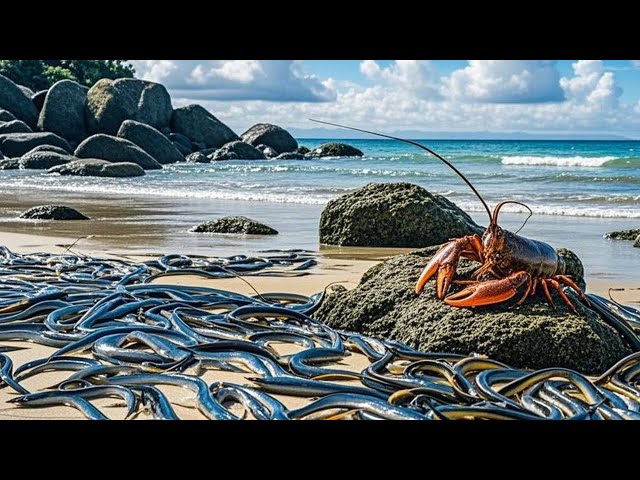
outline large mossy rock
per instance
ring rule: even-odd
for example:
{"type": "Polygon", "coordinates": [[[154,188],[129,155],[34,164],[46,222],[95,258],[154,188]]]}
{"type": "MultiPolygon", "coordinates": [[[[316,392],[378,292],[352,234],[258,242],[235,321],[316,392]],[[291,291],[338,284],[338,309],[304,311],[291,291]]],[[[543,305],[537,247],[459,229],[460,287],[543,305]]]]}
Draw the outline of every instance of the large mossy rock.
{"type": "Polygon", "coordinates": [[[261,144],[271,147],[278,154],[288,152],[293,152],[297,150],[298,144],[294,137],[286,130],[278,126],[264,123],[260,123],[253,126],[243,133],[241,137],[243,141],[255,147],[261,144]]]}
{"type": "MultiPolygon", "coordinates": [[[[557,309],[551,308],[540,291],[518,308],[514,306],[520,295],[505,303],[473,309],[450,307],[435,296],[435,280],[429,280],[421,296],[415,293],[415,282],[437,248],[431,248],[406,255],[398,256],[375,266],[365,273],[359,285],[353,290],[329,295],[315,315],[333,328],[361,332],[372,336],[389,338],[403,342],[422,351],[468,354],[483,354],[517,368],[538,369],[552,367],[566,367],[586,373],[599,373],[632,352],[616,331],[602,321],[596,313],[585,307],[572,293],[568,292],[580,315],[571,314],[556,293],[552,293],[557,309]]],[[[457,279],[468,279],[479,264],[463,260],[457,272],[457,279]]]]}
{"type": "Polygon", "coordinates": [[[380,184],[372,183],[353,192],[330,201],[322,212],[320,220],[320,243],[325,244],[343,246],[394,247],[423,247],[441,244],[453,238],[476,233],[480,234],[484,231],[464,212],[453,203],[441,195],[430,193],[422,187],[407,183],[392,183],[380,184]]]}
{"type": "Polygon", "coordinates": [[[57,205],[45,205],[33,207],[21,214],[20,218],[26,219],[47,220],[89,220],[89,218],[78,211],[70,207],[57,205]]]}
{"type": "Polygon", "coordinates": [[[148,125],[132,120],[126,120],[120,126],[117,136],[125,139],[137,145],[150,155],[161,164],[169,164],[184,161],[184,157],[169,139],[163,134],[156,129],[148,125]]]}
{"type": "Polygon", "coordinates": [[[637,248],[640,248],[640,236],[639,234],[637,238],[636,238],[633,246],[637,248]]]}
{"type": "Polygon", "coordinates": [[[86,139],[79,145],[75,151],[75,155],[79,158],[86,158],[101,159],[113,162],[132,162],[147,170],[163,168],[155,159],[137,145],[125,139],[104,134],[96,134],[86,139]]]}
{"type": "Polygon", "coordinates": [[[34,148],[43,145],[50,145],[58,147],[69,153],[73,150],[70,144],[63,138],[53,133],[47,132],[35,132],[31,133],[12,133],[0,135],[0,149],[7,157],[20,157],[34,148]]]}
{"type": "Polygon", "coordinates": [[[211,161],[234,160],[238,159],[241,160],[265,160],[266,158],[263,153],[251,145],[242,141],[234,141],[224,145],[209,156],[211,161]]]}
{"type": "Polygon", "coordinates": [[[135,163],[127,162],[110,162],[105,160],[95,159],[82,159],[69,162],[49,169],[47,173],[54,173],[62,175],[83,176],[106,177],[120,178],[127,177],[137,177],[145,175],[144,169],[135,163]]]}
{"type": "Polygon", "coordinates": [[[204,144],[204,148],[219,148],[228,143],[234,141],[239,140],[239,137],[228,127],[203,107],[199,105],[189,105],[189,106],[178,108],[174,110],[171,118],[171,131],[188,137],[191,142],[204,144]]]}
{"type": "Polygon", "coordinates": [[[116,80],[101,79],[88,90],[85,113],[89,133],[104,133],[115,135],[124,120],[135,120],[152,126],[158,129],[168,127],[172,113],[171,99],[165,87],[159,84],[137,79],[124,78],[116,80]]]}
{"type": "Polygon", "coordinates": [[[273,235],[278,234],[278,231],[266,225],[243,216],[230,216],[203,223],[191,229],[192,232],[201,233],[214,233],[237,234],[260,235],[273,235]]]}
{"type": "Polygon", "coordinates": [[[87,132],[85,118],[85,106],[88,88],[70,80],[61,80],[53,85],[47,92],[38,120],[38,129],[55,133],[76,145],[87,137],[87,132]]]}
{"type": "Polygon", "coordinates": [[[0,109],[7,110],[16,118],[23,121],[32,129],[36,127],[38,116],[38,112],[30,97],[26,96],[19,86],[5,76],[0,75],[0,109]]]}

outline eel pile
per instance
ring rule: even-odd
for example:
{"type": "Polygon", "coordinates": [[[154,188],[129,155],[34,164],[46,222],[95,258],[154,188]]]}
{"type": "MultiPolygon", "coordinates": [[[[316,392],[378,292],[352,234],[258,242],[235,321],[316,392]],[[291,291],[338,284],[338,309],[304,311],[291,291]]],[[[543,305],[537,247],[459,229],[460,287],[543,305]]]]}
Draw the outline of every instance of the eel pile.
{"type": "MultiPolygon", "coordinates": [[[[262,258],[237,257],[211,258],[169,255],[145,263],[72,254],[17,254],[0,246],[0,353],[0,387],[13,390],[10,401],[22,408],[41,408],[56,405],[72,406],[89,419],[109,419],[91,400],[118,398],[127,408],[126,418],[179,419],[175,406],[163,391],[168,385],[190,390],[200,413],[209,419],[440,419],[640,419],[640,348],[596,378],[563,368],[528,371],[516,369],[485,357],[418,351],[400,343],[332,329],[312,317],[324,293],[309,296],[281,293],[265,293],[249,296],[216,288],[151,283],[155,278],[186,274],[217,278],[253,275],[304,275],[316,260],[302,251],[275,252],[262,258]],[[14,342],[32,342],[55,348],[52,354],[15,367],[7,353],[18,348],[14,342]],[[37,392],[24,387],[24,380],[52,371],[65,373],[65,380],[37,392]],[[243,382],[204,381],[204,373],[242,373],[243,382]],[[353,354],[369,360],[362,371],[348,370],[343,364],[353,354]],[[287,396],[307,398],[305,404],[287,407],[287,396]],[[290,347],[287,354],[280,352],[282,344],[290,347]]],[[[639,342],[640,311],[591,294],[589,298],[603,317],[629,339],[639,342]]]]}

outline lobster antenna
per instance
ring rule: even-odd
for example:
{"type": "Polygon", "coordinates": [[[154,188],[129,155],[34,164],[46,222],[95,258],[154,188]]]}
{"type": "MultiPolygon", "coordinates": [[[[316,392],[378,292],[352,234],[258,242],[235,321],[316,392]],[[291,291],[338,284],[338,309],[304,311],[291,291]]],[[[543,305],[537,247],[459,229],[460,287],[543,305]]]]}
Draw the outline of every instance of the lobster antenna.
{"type": "Polygon", "coordinates": [[[529,212],[529,214],[520,228],[515,232],[516,234],[523,229],[527,222],[533,214],[533,212],[529,206],[523,203],[513,200],[507,200],[502,202],[501,202],[495,207],[491,222],[495,226],[497,223],[498,215],[502,207],[507,204],[516,204],[525,207],[529,212]]]}
{"type": "Polygon", "coordinates": [[[425,150],[443,162],[448,166],[468,185],[484,206],[488,214],[491,222],[492,220],[492,214],[490,209],[479,193],[467,178],[449,161],[431,149],[421,144],[414,141],[393,136],[370,131],[354,127],[347,126],[324,121],[312,119],[308,119],[317,123],[325,124],[351,130],[358,131],[370,134],[395,140],[413,145],[425,150]]]}

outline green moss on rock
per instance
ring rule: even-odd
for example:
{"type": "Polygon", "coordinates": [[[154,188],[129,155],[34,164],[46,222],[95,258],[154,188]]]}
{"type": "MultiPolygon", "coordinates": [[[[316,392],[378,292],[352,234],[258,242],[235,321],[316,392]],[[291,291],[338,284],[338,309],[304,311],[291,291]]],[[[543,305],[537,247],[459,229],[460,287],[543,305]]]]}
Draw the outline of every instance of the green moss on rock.
{"type": "MultiPolygon", "coordinates": [[[[421,295],[416,295],[414,289],[418,277],[436,249],[432,248],[410,254],[395,257],[370,269],[355,289],[329,296],[315,315],[333,328],[357,331],[369,335],[394,339],[424,351],[436,351],[466,354],[484,354],[517,368],[530,368],[565,367],[588,373],[600,373],[631,351],[617,332],[600,320],[596,313],[582,305],[572,292],[568,294],[578,309],[579,316],[568,311],[556,293],[552,294],[558,309],[553,309],[539,292],[519,307],[513,306],[519,296],[502,304],[472,309],[450,307],[435,296],[435,282],[431,279],[421,295]]],[[[457,279],[468,279],[478,264],[462,260],[457,273],[457,279]]]]}
{"type": "Polygon", "coordinates": [[[320,240],[322,244],[346,246],[397,247],[423,247],[444,243],[450,239],[484,231],[467,214],[446,198],[437,194],[432,194],[420,186],[408,183],[371,183],[353,192],[330,201],[322,212],[320,220],[320,240]]]}

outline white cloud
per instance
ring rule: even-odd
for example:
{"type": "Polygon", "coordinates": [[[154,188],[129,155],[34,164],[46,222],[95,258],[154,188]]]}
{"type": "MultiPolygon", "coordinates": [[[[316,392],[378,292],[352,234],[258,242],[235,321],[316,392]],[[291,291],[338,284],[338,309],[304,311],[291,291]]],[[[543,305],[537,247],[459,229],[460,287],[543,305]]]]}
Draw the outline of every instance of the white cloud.
{"type": "Polygon", "coordinates": [[[438,75],[437,70],[430,60],[396,60],[389,66],[385,68],[381,68],[378,63],[372,60],[365,60],[360,65],[360,71],[366,77],[372,80],[380,81],[391,87],[397,87],[410,90],[423,98],[440,98],[441,81],[438,75]]]}
{"type": "Polygon", "coordinates": [[[260,100],[273,101],[316,102],[333,101],[336,97],[336,91],[313,75],[305,74],[299,61],[283,60],[195,60],[144,60],[132,62],[138,77],[164,84],[174,97],[196,100],[260,100]]]}
{"type": "MultiPolygon", "coordinates": [[[[318,128],[307,118],[317,118],[387,132],[399,130],[438,131],[466,131],[595,132],[633,134],[640,129],[640,103],[622,104],[614,72],[606,71],[601,61],[581,61],[573,63],[573,74],[556,80],[562,101],[549,102],[549,78],[553,76],[544,68],[556,70],[554,65],[534,62],[518,62],[516,78],[501,85],[477,78],[462,90],[468,92],[473,84],[477,93],[464,95],[452,92],[452,78],[463,72],[477,63],[473,62],[448,77],[441,78],[432,62],[395,62],[384,68],[375,61],[362,61],[360,71],[369,85],[362,85],[357,79],[327,78],[304,82],[303,65],[299,62],[279,62],[276,69],[271,62],[245,62],[229,64],[225,68],[225,63],[193,62],[187,67],[176,62],[144,64],[147,77],[169,85],[175,107],[195,102],[202,104],[236,131],[242,131],[258,122],[268,122],[299,129],[318,128]],[[323,103],[295,101],[284,104],[279,100],[292,98],[291,88],[301,84],[309,91],[310,86],[333,94],[335,100],[323,103]],[[241,97],[244,101],[229,101],[227,96],[221,94],[222,87],[237,91],[251,92],[255,87],[263,94],[253,99],[247,94],[241,97]],[[525,70],[541,81],[545,88],[533,85],[531,77],[522,74],[525,70]],[[528,103],[515,103],[515,97],[524,102],[524,96],[517,91],[528,91],[528,103]],[[216,83],[215,95],[209,95],[210,83],[216,83]],[[496,103],[501,97],[506,103],[496,103]],[[537,95],[538,103],[531,102],[537,95]],[[291,77],[295,80],[282,81],[291,77]]],[[[498,67],[490,67],[486,78],[496,80],[498,67]]]]}
{"type": "Polygon", "coordinates": [[[580,103],[589,108],[602,110],[615,108],[618,104],[618,100],[623,91],[616,84],[615,77],[612,72],[605,72],[603,62],[599,60],[580,60],[572,65],[574,76],[570,78],[564,77],[560,79],[560,85],[564,90],[568,100],[575,103],[580,103]]]}
{"type": "Polygon", "coordinates": [[[555,65],[555,61],[539,60],[472,60],[467,67],[454,71],[446,81],[448,95],[461,100],[492,103],[536,103],[564,100],[563,92],[559,84],[559,74],[555,65]]]}

